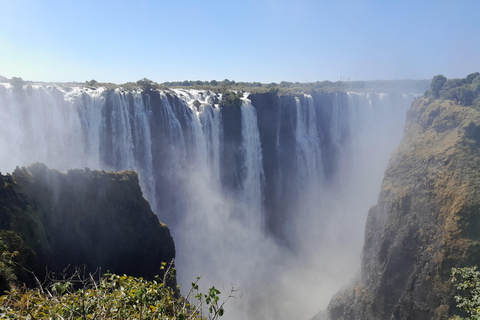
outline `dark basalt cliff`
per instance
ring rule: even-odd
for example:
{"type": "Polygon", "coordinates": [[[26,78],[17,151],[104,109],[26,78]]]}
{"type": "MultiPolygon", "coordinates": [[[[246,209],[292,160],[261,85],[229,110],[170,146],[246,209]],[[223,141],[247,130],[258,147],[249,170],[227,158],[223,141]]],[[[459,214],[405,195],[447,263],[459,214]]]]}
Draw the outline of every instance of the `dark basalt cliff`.
{"type": "Polygon", "coordinates": [[[454,290],[450,281],[451,267],[480,265],[480,112],[473,108],[460,106],[451,101],[424,98],[415,100],[408,114],[404,137],[399,147],[393,155],[386,171],[377,204],[370,209],[366,226],[361,273],[357,281],[336,295],[329,305],[326,316],[331,320],[348,319],[446,319],[455,311],[454,290]]]}
{"type": "Polygon", "coordinates": [[[40,276],[44,274],[46,266],[49,271],[61,271],[68,266],[86,266],[87,271],[95,271],[98,267],[104,272],[109,271],[121,274],[151,278],[160,273],[161,262],[171,262],[175,255],[175,248],[169,229],[158,221],[157,216],[152,212],[139,187],[137,174],[133,171],[113,172],[86,170],[71,170],[66,174],[48,168],[40,163],[27,167],[17,168],[12,175],[0,176],[0,228],[15,230],[36,253],[37,258],[35,270],[40,276]]]}

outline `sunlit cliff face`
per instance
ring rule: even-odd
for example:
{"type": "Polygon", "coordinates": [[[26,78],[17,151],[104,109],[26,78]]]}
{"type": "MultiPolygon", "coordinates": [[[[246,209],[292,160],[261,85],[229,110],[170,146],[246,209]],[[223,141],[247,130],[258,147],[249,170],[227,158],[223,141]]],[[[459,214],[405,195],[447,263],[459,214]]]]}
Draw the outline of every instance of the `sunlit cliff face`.
{"type": "Polygon", "coordinates": [[[401,138],[405,112],[413,99],[413,94],[345,93],[319,93],[295,97],[270,94],[244,95],[240,104],[219,106],[221,95],[199,90],[180,90],[147,94],[137,91],[76,88],[37,85],[21,87],[0,83],[0,171],[9,173],[17,166],[40,161],[52,168],[130,169],[138,171],[143,192],[161,220],[170,227],[176,244],[177,266],[182,290],[188,290],[188,283],[202,274],[204,286],[239,287],[242,298],[228,302],[226,313],[231,318],[299,319],[313,316],[328,300],[333,293],[353,275],[358,267],[365,218],[369,207],[375,203],[383,174],[390,154],[401,138]]]}

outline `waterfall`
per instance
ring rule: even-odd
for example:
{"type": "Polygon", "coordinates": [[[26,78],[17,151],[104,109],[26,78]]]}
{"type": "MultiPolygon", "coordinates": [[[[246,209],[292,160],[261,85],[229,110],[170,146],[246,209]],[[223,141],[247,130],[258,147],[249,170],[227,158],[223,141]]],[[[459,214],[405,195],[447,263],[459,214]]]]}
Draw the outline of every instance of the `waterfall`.
{"type": "Polygon", "coordinates": [[[257,318],[282,319],[311,317],[328,302],[331,295],[356,272],[363,236],[363,227],[369,207],[376,201],[383,173],[391,153],[401,139],[405,114],[415,95],[402,93],[315,93],[296,96],[277,96],[269,93],[244,95],[240,107],[220,108],[221,95],[207,90],[176,89],[168,91],[144,92],[119,89],[89,88],[37,84],[17,87],[2,82],[0,86],[0,172],[12,172],[16,166],[25,166],[38,161],[62,171],[74,168],[113,170],[133,169],[138,172],[142,191],[161,220],[169,225],[176,244],[179,281],[186,284],[202,273],[207,285],[228,286],[232,283],[240,288],[243,298],[231,303],[231,319],[257,318]]]}
{"type": "Polygon", "coordinates": [[[263,208],[262,186],[264,182],[264,174],[262,164],[262,154],[260,138],[258,128],[256,111],[248,98],[244,98],[241,109],[242,137],[242,143],[240,152],[243,154],[244,161],[242,169],[243,177],[241,192],[241,203],[246,206],[250,212],[249,218],[259,220],[263,224],[263,208]]]}
{"type": "Polygon", "coordinates": [[[309,94],[302,105],[299,98],[295,98],[296,104],[296,127],[295,136],[297,145],[298,171],[299,180],[302,184],[297,187],[301,190],[305,189],[309,190],[313,187],[319,185],[323,177],[323,169],[321,155],[319,134],[319,130],[317,126],[317,121],[316,110],[313,99],[309,94]]]}
{"type": "Polygon", "coordinates": [[[202,103],[198,115],[205,139],[207,152],[208,153],[207,160],[211,169],[211,177],[215,185],[220,184],[220,161],[222,145],[222,137],[223,135],[221,113],[219,108],[207,103],[202,103]]]}
{"type": "Polygon", "coordinates": [[[151,137],[150,121],[151,113],[151,102],[147,94],[145,104],[142,98],[141,94],[137,92],[133,95],[134,103],[134,112],[133,116],[134,130],[134,148],[138,150],[135,154],[135,168],[142,178],[142,191],[146,194],[146,198],[152,201],[152,207],[156,208],[155,196],[154,195],[155,185],[153,165],[152,161],[153,159],[151,147],[152,142],[151,137]]]}
{"type": "Polygon", "coordinates": [[[110,121],[112,145],[111,155],[109,156],[113,157],[112,162],[114,168],[129,169],[134,169],[134,154],[133,135],[132,137],[133,132],[131,122],[131,115],[129,111],[129,106],[124,93],[116,91],[110,95],[111,102],[110,121]]]}

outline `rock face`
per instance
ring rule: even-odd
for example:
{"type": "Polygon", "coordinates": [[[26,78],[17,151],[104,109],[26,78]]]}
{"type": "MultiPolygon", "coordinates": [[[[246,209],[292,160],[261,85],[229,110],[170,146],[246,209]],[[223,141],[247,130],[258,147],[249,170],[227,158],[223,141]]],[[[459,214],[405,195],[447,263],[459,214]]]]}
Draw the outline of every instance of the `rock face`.
{"type": "Polygon", "coordinates": [[[472,108],[459,106],[450,101],[430,100],[423,98],[415,100],[408,114],[404,137],[399,147],[393,155],[386,171],[377,204],[370,209],[366,225],[361,274],[355,283],[336,295],[331,301],[327,311],[327,317],[332,320],[347,319],[446,319],[455,311],[454,292],[450,279],[451,268],[480,264],[480,112],[472,108]]]}
{"type": "Polygon", "coordinates": [[[160,273],[161,262],[171,262],[175,255],[175,247],[168,228],[159,222],[157,217],[151,210],[140,189],[137,175],[134,171],[113,172],[82,170],[71,170],[66,174],[48,168],[40,163],[27,167],[17,168],[12,175],[2,176],[3,186],[1,191],[0,224],[1,229],[12,229],[22,236],[27,243],[37,254],[36,272],[43,276],[46,266],[49,271],[61,271],[68,266],[86,266],[88,271],[95,271],[98,267],[104,272],[109,271],[121,274],[151,278],[160,273]]]}

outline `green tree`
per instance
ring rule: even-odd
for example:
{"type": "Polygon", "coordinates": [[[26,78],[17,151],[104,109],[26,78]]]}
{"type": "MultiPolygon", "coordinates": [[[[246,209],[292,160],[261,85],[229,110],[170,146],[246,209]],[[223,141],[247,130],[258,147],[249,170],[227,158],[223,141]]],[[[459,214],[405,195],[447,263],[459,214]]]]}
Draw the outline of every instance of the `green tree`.
{"type": "Polygon", "coordinates": [[[292,82],[282,81],[281,81],[279,85],[280,87],[285,88],[289,88],[293,86],[293,83],[292,82]]]}
{"type": "Polygon", "coordinates": [[[431,84],[430,90],[434,98],[439,98],[440,94],[440,92],[442,89],[447,80],[448,79],[444,76],[442,75],[438,75],[434,77],[433,78],[431,84]]]}
{"type": "Polygon", "coordinates": [[[480,75],[480,73],[477,72],[473,73],[472,73],[468,75],[465,79],[466,83],[471,84],[476,78],[477,80],[480,75]]]}
{"type": "Polygon", "coordinates": [[[147,91],[151,91],[157,88],[158,86],[159,85],[155,82],[149,79],[145,78],[142,79],[137,81],[136,83],[142,90],[147,91]]]}
{"type": "Polygon", "coordinates": [[[475,97],[475,92],[472,88],[463,86],[458,88],[457,93],[457,100],[456,100],[460,105],[465,106],[471,106],[475,97]]]}
{"type": "Polygon", "coordinates": [[[222,99],[220,103],[220,107],[240,107],[242,103],[243,92],[235,92],[227,90],[225,90],[222,94],[222,99]]]}
{"type": "Polygon", "coordinates": [[[4,241],[0,238],[0,283],[1,283],[0,287],[4,287],[14,282],[17,278],[15,272],[15,265],[14,260],[19,253],[17,251],[13,251],[8,250],[8,247],[4,241]]]}
{"type": "Polygon", "coordinates": [[[27,270],[33,265],[35,257],[35,253],[27,246],[19,235],[12,230],[0,230],[0,293],[7,289],[17,281],[18,277],[24,275],[27,270]]]}
{"type": "Polygon", "coordinates": [[[463,295],[459,295],[455,296],[458,308],[466,313],[469,317],[465,318],[458,316],[451,318],[457,320],[463,319],[470,320],[476,320],[480,319],[480,273],[477,269],[477,265],[473,267],[455,268],[452,269],[452,280],[455,284],[456,289],[463,292],[463,295]]]}
{"type": "Polygon", "coordinates": [[[97,81],[93,79],[89,81],[85,81],[86,84],[90,86],[97,86],[99,84],[98,81],[97,81]]]}
{"type": "Polygon", "coordinates": [[[269,92],[274,94],[278,94],[279,90],[279,88],[277,87],[271,87],[269,90],[269,92]]]}

